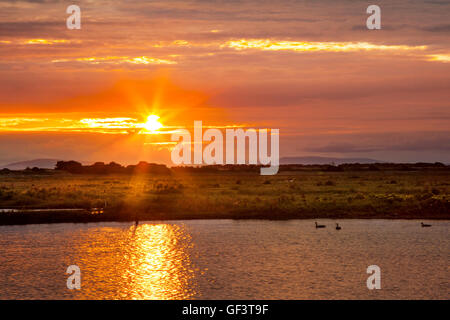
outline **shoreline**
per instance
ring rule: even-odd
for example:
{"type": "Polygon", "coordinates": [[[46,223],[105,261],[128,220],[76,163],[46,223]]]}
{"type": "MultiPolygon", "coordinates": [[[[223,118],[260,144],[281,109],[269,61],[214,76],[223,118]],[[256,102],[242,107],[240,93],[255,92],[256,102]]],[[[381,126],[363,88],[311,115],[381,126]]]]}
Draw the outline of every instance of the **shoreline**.
{"type": "Polygon", "coordinates": [[[275,214],[271,215],[254,213],[238,215],[234,214],[190,214],[184,215],[180,214],[156,213],[148,214],[150,213],[141,214],[136,218],[132,215],[120,213],[118,214],[104,214],[98,215],[74,213],[69,214],[60,210],[60,213],[54,212],[50,214],[44,212],[40,213],[36,212],[24,214],[17,213],[0,215],[0,226],[17,225],[43,224],[66,223],[87,223],[110,222],[126,222],[145,221],[163,221],[186,220],[261,220],[276,221],[299,220],[318,220],[322,219],[343,220],[351,220],[355,219],[372,220],[378,219],[393,220],[450,220],[450,213],[446,214],[431,213],[425,214],[398,214],[394,213],[390,214],[374,213],[346,214],[275,214]]]}

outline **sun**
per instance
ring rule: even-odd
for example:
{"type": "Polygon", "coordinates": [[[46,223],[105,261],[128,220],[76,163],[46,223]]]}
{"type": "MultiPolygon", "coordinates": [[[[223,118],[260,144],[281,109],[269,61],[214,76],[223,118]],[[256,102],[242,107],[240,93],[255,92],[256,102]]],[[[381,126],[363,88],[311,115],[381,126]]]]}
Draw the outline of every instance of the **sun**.
{"type": "Polygon", "coordinates": [[[147,117],[147,121],[144,123],[144,127],[146,130],[151,132],[156,131],[163,127],[163,126],[158,120],[160,117],[156,115],[150,115],[147,117]]]}

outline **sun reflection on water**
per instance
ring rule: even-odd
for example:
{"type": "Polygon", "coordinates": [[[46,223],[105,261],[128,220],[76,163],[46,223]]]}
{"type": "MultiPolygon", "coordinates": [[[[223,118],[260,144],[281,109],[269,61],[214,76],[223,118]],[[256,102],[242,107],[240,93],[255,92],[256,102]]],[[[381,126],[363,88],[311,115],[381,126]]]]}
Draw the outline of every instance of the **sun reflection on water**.
{"type": "Polygon", "coordinates": [[[123,256],[123,269],[121,276],[123,285],[119,289],[119,298],[134,299],[188,299],[193,296],[195,292],[193,283],[194,279],[194,271],[190,265],[189,255],[187,251],[191,245],[189,236],[182,227],[176,225],[166,224],[144,224],[129,228],[129,236],[123,256]]]}

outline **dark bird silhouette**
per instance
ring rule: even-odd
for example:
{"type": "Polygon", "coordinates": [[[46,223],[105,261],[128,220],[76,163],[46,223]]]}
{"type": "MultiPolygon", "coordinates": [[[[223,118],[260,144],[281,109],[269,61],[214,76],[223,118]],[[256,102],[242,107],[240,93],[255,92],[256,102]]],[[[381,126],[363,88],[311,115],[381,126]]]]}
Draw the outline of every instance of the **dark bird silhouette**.
{"type": "Polygon", "coordinates": [[[431,227],[431,224],[425,224],[422,222],[421,221],[421,226],[424,227],[431,227]]]}
{"type": "Polygon", "coordinates": [[[316,223],[318,222],[315,222],[315,227],[318,228],[324,228],[327,226],[324,225],[320,225],[316,223]]]}
{"type": "Polygon", "coordinates": [[[336,223],[336,230],[341,230],[341,225],[340,227],[338,223],[336,223]]]}
{"type": "Polygon", "coordinates": [[[139,223],[139,220],[136,212],[134,216],[135,223],[135,227],[137,227],[139,223]]]}

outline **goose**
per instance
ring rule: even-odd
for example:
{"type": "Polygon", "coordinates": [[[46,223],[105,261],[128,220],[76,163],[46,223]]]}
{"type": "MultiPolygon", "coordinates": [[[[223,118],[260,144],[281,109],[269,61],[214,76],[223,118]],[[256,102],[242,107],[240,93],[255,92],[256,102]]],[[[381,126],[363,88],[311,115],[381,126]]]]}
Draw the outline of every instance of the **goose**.
{"type": "Polygon", "coordinates": [[[340,227],[338,223],[336,223],[336,230],[341,230],[341,225],[340,227]]]}
{"type": "Polygon", "coordinates": [[[323,225],[318,225],[316,221],[315,223],[315,227],[318,228],[324,228],[327,226],[323,225]]]}
{"type": "Polygon", "coordinates": [[[431,224],[425,224],[422,222],[421,221],[421,226],[424,227],[431,227],[431,224]]]}

